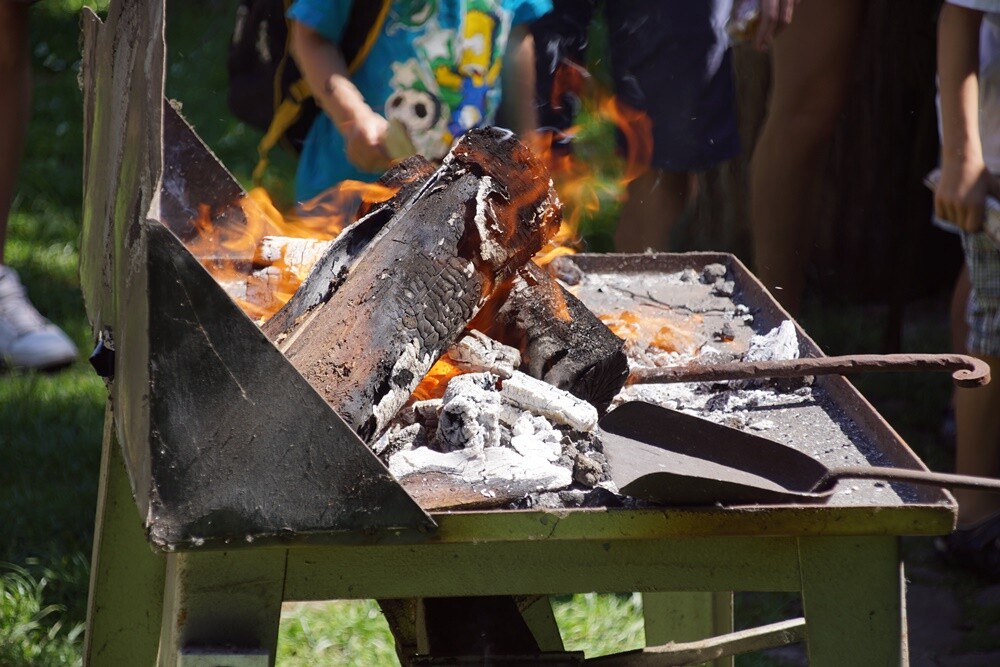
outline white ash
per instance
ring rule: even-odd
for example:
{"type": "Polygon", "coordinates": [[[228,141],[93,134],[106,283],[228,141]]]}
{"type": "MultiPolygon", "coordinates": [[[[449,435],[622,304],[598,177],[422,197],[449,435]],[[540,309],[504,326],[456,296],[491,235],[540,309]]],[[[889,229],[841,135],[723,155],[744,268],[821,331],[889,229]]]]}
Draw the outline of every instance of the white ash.
{"type": "Polygon", "coordinates": [[[625,402],[637,400],[660,405],[670,409],[677,410],[736,428],[758,430],[771,430],[774,426],[773,420],[766,415],[772,410],[815,404],[812,387],[800,387],[794,391],[785,391],[769,386],[757,388],[743,388],[734,383],[672,383],[666,384],[627,385],[612,401],[612,409],[625,402]]]}
{"type": "Polygon", "coordinates": [[[784,320],[780,325],[763,335],[756,335],[751,338],[748,348],[742,359],[747,362],[796,359],[800,355],[798,339],[794,325],[791,320],[784,320]]]}
{"type": "Polygon", "coordinates": [[[523,456],[527,457],[538,456],[550,462],[554,462],[558,460],[562,453],[562,448],[560,442],[553,442],[540,439],[534,435],[513,435],[510,440],[511,447],[517,452],[523,456]]]}
{"type": "Polygon", "coordinates": [[[715,284],[718,280],[726,278],[728,271],[727,267],[721,263],[712,263],[704,266],[702,270],[701,279],[704,284],[715,284]]]}
{"type": "Polygon", "coordinates": [[[372,445],[372,451],[377,455],[383,457],[390,457],[397,452],[422,447],[426,447],[428,443],[427,430],[422,424],[415,423],[409,425],[391,428],[372,445]]]}
{"type": "Polygon", "coordinates": [[[219,281],[219,284],[228,295],[235,301],[246,300],[247,290],[247,286],[245,278],[238,280],[227,280],[219,281]]]}
{"type": "Polygon", "coordinates": [[[686,283],[701,282],[701,274],[692,268],[686,268],[675,274],[670,274],[676,276],[680,283],[686,283]]]}
{"type": "Polygon", "coordinates": [[[501,396],[494,390],[499,377],[489,373],[470,373],[457,376],[449,380],[442,402],[437,431],[437,440],[443,452],[465,449],[476,451],[500,446],[501,434],[499,420],[501,396]]]}
{"type": "Polygon", "coordinates": [[[519,412],[517,417],[511,425],[511,433],[512,437],[525,435],[532,436],[540,440],[547,442],[561,442],[562,435],[544,416],[536,415],[526,412],[519,412]]]}
{"type": "Polygon", "coordinates": [[[438,452],[425,446],[411,450],[401,451],[389,458],[389,471],[398,478],[417,473],[439,472],[460,478],[471,483],[482,483],[489,487],[500,487],[511,482],[527,483],[537,491],[562,489],[572,484],[572,474],[569,469],[551,462],[543,456],[533,454],[525,455],[506,447],[493,447],[482,450],[458,450],[450,452],[438,452]]]}
{"type": "MultiPolygon", "coordinates": [[[[420,340],[415,338],[405,346],[390,372],[389,376],[394,377],[401,372],[409,373],[414,372],[421,376],[427,373],[432,365],[433,361],[420,340]]],[[[373,415],[376,419],[377,427],[376,431],[380,433],[390,424],[396,414],[408,400],[408,396],[404,392],[396,391],[388,391],[372,408],[373,415]]]]}
{"type": "Polygon", "coordinates": [[[547,267],[551,275],[558,280],[569,286],[576,285],[583,279],[584,273],[574,261],[568,255],[562,255],[553,259],[547,267]]]}
{"type": "Polygon", "coordinates": [[[274,295],[284,278],[282,269],[274,266],[266,266],[266,267],[254,270],[246,279],[244,299],[250,304],[264,310],[273,309],[280,305],[274,295]]]}
{"type": "Polygon", "coordinates": [[[296,272],[300,277],[304,277],[315,263],[326,252],[332,241],[319,239],[279,236],[264,236],[256,249],[253,262],[259,266],[274,264],[280,260],[283,264],[296,272]]]}
{"type": "Polygon", "coordinates": [[[510,377],[514,370],[521,365],[520,351],[513,347],[503,344],[476,330],[469,330],[467,334],[461,337],[447,352],[454,365],[466,372],[490,372],[502,378],[510,377]]]}
{"type": "Polygon", "coordinates": [[[468,373],[451,378],[441,400],[415,403],[402,412],[397,424],[377,444],[382,458],[397,478],[416,473],[444,473],[475,484],[500,485],[516,482],[538,490],[564,489],[575,484],[592,487],[609,479],[608,466],[592,435],[562,423],[553,423],[550,413],[565,423],[567,412],[579,426],[592,430],[597,422],[597,409],[562,390],[515,372],[515,380],[505,393],[498,376],[488,373],[468,373]],[[429,413],[438,412],[436,432],[423,426],[433,420],[429,413]],[[429,441],[419,444],[419,438],[429,437],[429,441]]]}
{"type": "Polygon", "coordinates": [[[597,424],[598,414],[593,405],[571,394],[545,382],[534,378],[516,370],[511,377],[502,381],[500,391],[505,400],[518,407],[543,416],[557,423],[565,424],[576,430],[584,432],[591,431],[597,424]]]}
{"type": "Polygon", "coordinates": [[[735,282],[731,280],[718,279],[713,285],[713,295],[731,297],[735,292],[735,282]]]}

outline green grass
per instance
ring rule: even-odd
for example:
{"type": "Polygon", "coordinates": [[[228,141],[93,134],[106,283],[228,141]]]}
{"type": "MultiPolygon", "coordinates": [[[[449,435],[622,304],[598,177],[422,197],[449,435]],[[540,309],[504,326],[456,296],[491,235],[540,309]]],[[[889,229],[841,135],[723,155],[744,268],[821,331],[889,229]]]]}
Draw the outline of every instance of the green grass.
{"type": "MultiPolygon", "coordinates": [[[[106,390],[84,359],[56,376],[9,372],[0,375],[0,561],[11,564],[0,571],[0,666],[9,667],[79,664],[86,597],[106,390]]],[[[9,235],[8,262],[19,271],[37,307],[69,333],[85,357],[93,345],[77,280],[82,170],[82,100],[78,85],[80,0],[49,0],[31,8],[35,104],[9,235]]],[[[233,121],[226,108],[224,61],[233,3],[216,0],[197,2],[171,2],[167,25],[168,55],[167,95],[182,102],[184,115],[245,186],[256,160],[256,133],[233,121]]],[[[283,616],[280,639],[281,665],[393,664],[395,660],[384,621],[370,602],[340,602],[321,605],[291,605],[283,616]]],[[[937,444],[935,434],[950,391],[947,375],[909,375],[905,394],[898,393],[899,377],[858,376],[856,384],[909,443],[937,469],[948,469],[951,454],[937,444]]],[[[635,596],[627,595],[582,595],[557,599],[555,609],[567,648],[597,655],[642,642],[641,607],[635,596]]],[[[828,354],[880,350],[884,312],[829,301],[809,307],[801,322],[828,354]]],[[[579,155],[597,165],[602,211],[584,224],[589,250],[609,250],[615,215],[615,186],[608,182],[614,136],[608,124],[589,124],[578,145],[579,155]]],[[[737,597],[737,623],[742,627],[797,615],[797,597],[778,593],[737,597]]],[[[904,348],[916,352],[948,349],[943,312],[931,310],[912,320],[904,334],[904,348]]],[[[279,154],[266,182],[281,202],[290,200],[291,160],[279,154]]],[[[996,621],[996,609],[978,609],[972,580],[955,574],[956,586],[967,586],[969,611],[988,622],[996,621]]],[[[971,640],[978,646],[997,646],[985,625],[971,640]]],[[[777,664],[766,657],[750,656],[737,661],[742,666],[777,664]]],[[[928,559],[925,543],[911,550],[915,558],[928,559]]]]}

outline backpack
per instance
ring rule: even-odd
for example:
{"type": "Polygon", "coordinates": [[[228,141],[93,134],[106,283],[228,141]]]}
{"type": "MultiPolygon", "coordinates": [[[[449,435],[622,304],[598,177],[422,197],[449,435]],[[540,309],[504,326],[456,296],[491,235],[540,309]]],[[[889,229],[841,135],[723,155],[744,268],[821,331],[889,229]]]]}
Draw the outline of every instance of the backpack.
{"type": "MultiPolygon", "coordinates": [[[[227,105],[237,119],[265,133],[258,145],[259,161],[253,173],[254,183],[260,183],[267,165],[268,155],[275,145],[280,144],[297,156],[301,151],[307,134],[320,110],[289,52],[289,20],[285,17],[292,0],[240,0],[227,56],[228,88],[227,105]]],[[[360,66],[379,32],[391,4],[390,0],[360,0],[353,3],[340,46],[350,73],[360,66]]]]}

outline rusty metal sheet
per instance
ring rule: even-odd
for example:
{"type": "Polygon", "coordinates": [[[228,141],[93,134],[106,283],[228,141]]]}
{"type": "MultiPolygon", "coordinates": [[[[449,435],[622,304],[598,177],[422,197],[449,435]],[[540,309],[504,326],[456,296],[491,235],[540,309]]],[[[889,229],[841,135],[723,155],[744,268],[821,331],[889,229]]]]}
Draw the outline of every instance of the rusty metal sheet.
{"type": "Polygon", "coordinates": [[[168,217],[182,235],[189,205],[210,204],[214,217],[242,215],[235,200],[242,190],[174,109],[164,103],[163,1],[148,3],[112,2],[105,24],[89,11],[84,14],[85,172],[84,223],[80,271],[88,316],[94,329],[115,352],[115,375],[108,383],[116,432],[123,448],[133,494],[151,542],[160,548],[175,549],[276,539],[292,534],[426,530],[436,526],[369,450],[232,301],[162,221],[168,217]]]}

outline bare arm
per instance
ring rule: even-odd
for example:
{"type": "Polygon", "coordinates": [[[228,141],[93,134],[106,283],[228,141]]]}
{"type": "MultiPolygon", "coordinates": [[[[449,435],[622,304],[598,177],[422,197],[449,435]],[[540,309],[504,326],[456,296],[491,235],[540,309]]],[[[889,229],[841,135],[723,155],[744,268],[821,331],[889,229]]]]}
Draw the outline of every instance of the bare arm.
{"type": "Polygon", "coordinates": [[[938,72],[941,107],[942,140],[941,149],[941,178],[935,193],[935,215],[952,222],[968,232],[982,229],[985,207],[985,198],[990,186],[991,177],[984,164],[979,125],[979,59],[978,44],[983,12],[957,6],[946,2],[941,9],[938,28],[938,72]]]}
{"type": "Polygon", "coordinates": [[[538,127],[537,109],[535,105],[535,60],[534,41],[530,31],[526,25],[522,24],[512,29],[505,53],[503,67],[501,71],[502,87],[501,104],[504,108],[504,116],[513,125],[512,130],[523,138],[538,127]]]}
{"type": "Polygon", "coordinates": [[[388,124],[385,118],[373,111],[349,77],[348,68],[339,47],[311,28],[293,20],[291,51],[296,62],[318,103],[345,139],[347,160],[360,169],[376,173],[389,167],[390,159],[384,143],[388,124]]]}

